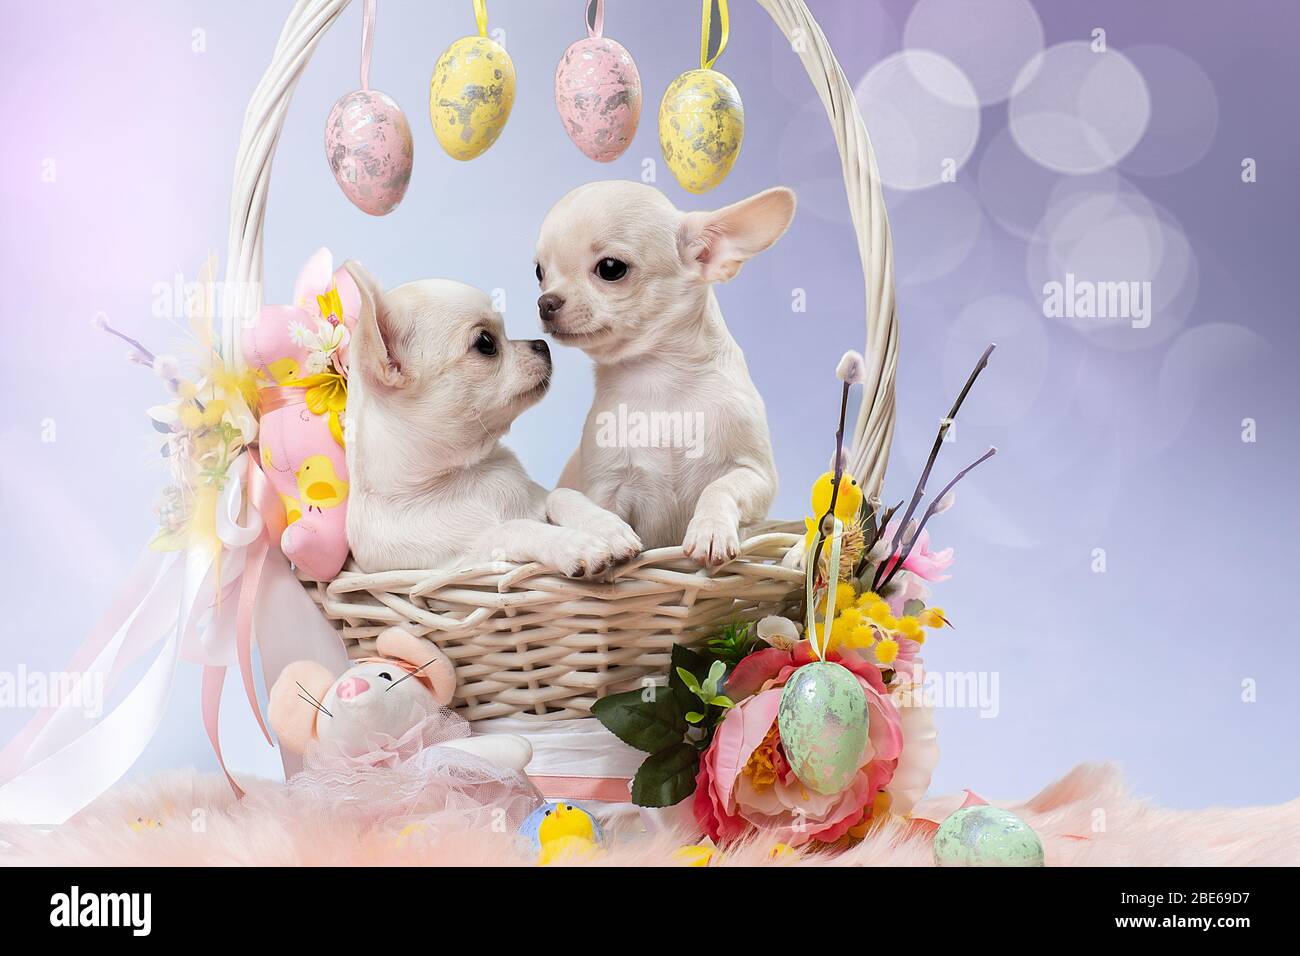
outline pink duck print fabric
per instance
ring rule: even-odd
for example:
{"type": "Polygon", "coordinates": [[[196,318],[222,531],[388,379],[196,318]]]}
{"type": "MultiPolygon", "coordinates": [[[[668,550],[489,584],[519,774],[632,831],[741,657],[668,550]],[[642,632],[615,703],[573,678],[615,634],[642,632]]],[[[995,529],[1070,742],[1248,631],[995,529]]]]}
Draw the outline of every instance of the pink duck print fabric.
{"type": "Polygon", "coordinates": [[[247,365],[258,375],[261,403],[259,438],[261,466],[285,508],[286,527],[279,546],[294,565],[312,579],[326,581],[337,575],[348,555],[346,524],[348,482],[343,426],[346,403],[347,346],[360,309],[360,293],[346,268],[335,269],[330,251],[322,247],[308,260],[295,281],[292,304],[263,306],[255,326],[243,332],[242,346],[247,365]]]}

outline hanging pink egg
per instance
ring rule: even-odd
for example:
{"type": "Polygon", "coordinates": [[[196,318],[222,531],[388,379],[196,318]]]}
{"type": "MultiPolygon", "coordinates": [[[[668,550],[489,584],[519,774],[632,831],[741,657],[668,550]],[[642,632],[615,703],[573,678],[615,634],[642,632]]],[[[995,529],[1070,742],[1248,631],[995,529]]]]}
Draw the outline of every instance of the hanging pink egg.
{"type": "Polygon", "coordinates": [[[342,97],[335,103],[326,122],[325,141],[327,161],[344,195],[363,212],[376,216],[386,215],[400,203],[407,189],[412,172],[413,158],[412,134],[407,119],[395,101],[384,93],[373,90],[357,90],[342,97]]]}
{"type": "Polygon", "coordinates": [[[556,70],[556,105],[567,133],[582,152],[595,161],[608,163],[619,157],[631,143],[638,125],[642,102],[642,92],[639,72],[630,54],[620,43],[605,37],[593,36],[575,42],[565,52],[556,70]]]}

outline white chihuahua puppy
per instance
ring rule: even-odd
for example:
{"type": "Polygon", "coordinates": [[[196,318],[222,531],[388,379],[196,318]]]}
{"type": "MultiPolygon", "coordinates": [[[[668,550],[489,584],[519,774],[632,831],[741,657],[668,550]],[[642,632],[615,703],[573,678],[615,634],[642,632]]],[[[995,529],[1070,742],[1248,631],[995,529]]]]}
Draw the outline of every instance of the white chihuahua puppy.
{"type": "Polygon", "coordinates": [[[361,292],[362,309],[349,346],[349,391],[346,453],[350,485],[347,532],[354,559],[363,571],[445,567],[470,558],[544,563],[570,576],[593,576],[641,551],[640,541],[626,524],[570,489],[548,493],[528,477],[515,455],[498,443],[518,415],[545,395],[551,379],[551,357],[544,340],[507,340],[501,320],[482,291],[450,280],[421,280],[384,292],[359,262],[346,263],[361,292]]]}
{"type": "Polygon", "coordinates": [[[717,566],[737,557],[740,526],[764,518],[777,490],[777,477],[763,403],[750,378],[743,354],[726,327],[712,285],[733,278],[747,260],[773,245],[789,226],[796,207],[791,190],[776,187],[715,212],[681,212],[657,189],[636,182],[592,183],[573,190],[553,207],[543,223],[537,248],[536,272],[543,291],[538,303],[543,327],[556,341],[581,347],[595,362],[595,396],[579,446],[560,479],[561,486],[580,489],[594,502],[626,519],[649,549],[679,544],[700,565],[717,566]],[[694,424],[693,441],[681,440],[694,424]]]}

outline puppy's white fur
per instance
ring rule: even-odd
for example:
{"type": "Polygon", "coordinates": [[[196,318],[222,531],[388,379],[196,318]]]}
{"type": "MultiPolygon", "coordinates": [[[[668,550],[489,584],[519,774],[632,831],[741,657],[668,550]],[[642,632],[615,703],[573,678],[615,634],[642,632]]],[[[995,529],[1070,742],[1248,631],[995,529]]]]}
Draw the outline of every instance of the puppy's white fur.
{"type": "Polygon", "coordinates": [[[577,188],[554,205],[543,224],[537,248],[537,263],[543,294],[539,301],[544,327],[558,342],[579,346],[594,360],[596,394],[578,447],[559,484],[581,490],[594,502],[623,517],[650,548],[679,544],[701,565],[719,566],[738,555],[740,525],[763,519],[777,491],[777,478],[763,403],[752,382],[742,353],[725,325],[712,285],[733,278],[746,260],[773,245],[789,226],[795,210],[795,194],[784,188],[771,189],[717,211],[684,213],[655,188],[632,182],[599,182],[577,188]],[[697,447],[612,447],[598,440],[601,413],[617,414],[620,404],[633,411],[691,415],[704,426],[697,447]],[[599,276],[598,264],[606,258],[627,264],[626,275],[612,282],[599,276]]]}
{"type": "Polygon", "coordinates": [[[595,575],[640,551],[640,542],[626,524],[570,489],[548,493],[529,478],[515,456],[498,442],[518,415],[545,395],[552,374],[549,352],[540,341],[507,340],[502,321],[483,292],[450,280],[421,280],[384,292],[359,262],[346,263],[361,292],[362,312],[350,343],[347,454],[350,486],[347,530],[353,557],[364,571],[445,567],[469,558],[544,563],[572,576],[595,575]],[[495,355],[484,355],[477,346],[484,333],[495,343],[495,355]]]}

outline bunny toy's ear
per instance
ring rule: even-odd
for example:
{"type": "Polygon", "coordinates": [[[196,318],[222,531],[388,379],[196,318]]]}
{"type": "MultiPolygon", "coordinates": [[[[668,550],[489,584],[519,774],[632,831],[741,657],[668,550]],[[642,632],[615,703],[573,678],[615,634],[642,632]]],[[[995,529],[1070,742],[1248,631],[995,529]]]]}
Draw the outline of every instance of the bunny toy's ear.
{"type": "Polygon", "coordinates": [[[457,683],[454,666],[444,652],[428,639],[417,637],[399,627],[389,627],[377,637],[376,648],[381,656],[401,660],[420,669],[418,676],[431,688],[438,702],[445,706],[449,705],[454,697],[457,683]]]}
{"type": "Polygon", "coordinates": [[[269,697],[268,718],[283,747],[295,753],[302,753],[310,742],[317,737],[317,719],[320,713],[316,705],[322,702],[335,679],[328,669],[315,661],[298,661],[289,664],[284,668],[272,687],[269,697]],[[307,700],[309,696],[315,700],[315,705],[307,700]]]}

